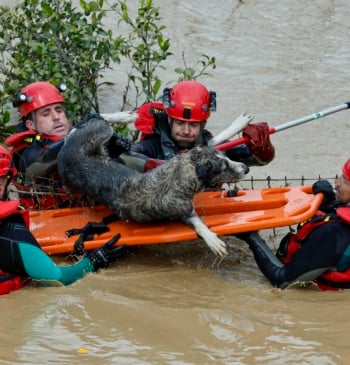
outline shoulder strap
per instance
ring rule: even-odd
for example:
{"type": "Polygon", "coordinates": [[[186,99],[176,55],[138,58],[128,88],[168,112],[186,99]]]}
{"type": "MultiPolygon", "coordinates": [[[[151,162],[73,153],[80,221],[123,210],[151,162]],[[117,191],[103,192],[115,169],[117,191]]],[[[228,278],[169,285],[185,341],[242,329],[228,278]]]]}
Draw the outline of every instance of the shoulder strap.
{"type": "Polygon", "coordinates": [[[324,224],[330,221],[338,221],[342,219],[336,214],[326,214],[322,212],[319,211],[312,217],[306,221],[299,224],[297,231],[295,235],[295,240],[300,243],[302,243],[315,228],[324,224]]]}
{"type": "Polygon", "coordinates": [[[117,220],[118,220],[118,216],[114,214],[105,217],[99,222],[88,222],[84,227],[80,228],[73,228],[65,232],[68,237],[79,234],[79,238],[76,241],[74,245],[74,253],[78,255],[82,255],[85,253],[84,242],[93,240],[96,233],[98,235],[109,231],[108,223],[109,224],[117,220]]]}

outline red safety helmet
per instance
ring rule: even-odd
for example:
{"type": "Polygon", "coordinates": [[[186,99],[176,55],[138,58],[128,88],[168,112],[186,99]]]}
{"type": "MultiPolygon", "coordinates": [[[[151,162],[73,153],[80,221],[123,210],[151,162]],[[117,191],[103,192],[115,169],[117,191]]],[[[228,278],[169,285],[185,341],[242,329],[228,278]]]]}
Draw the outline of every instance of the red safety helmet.
{"type": "Polygon", "coordinates": [[[178,83],[172,88],[165,88],[163,94],[163,103],[166,109],[166,111],[169,117],[186,122],[204,122],[210,117],[210,112],[216,110],[216,93],[212,91],[209,92],[207,88],[202,84],[196,81],[183,81],[178,83]]]}
{"type": "Polygon", "coordinates": [[[350,180],[350,159],[348,159],[344,164],[342,168],[342,173],[345,177],[346,179],[350,180]]]}
{"type": "Polygon", "coordinates": [[[64,99],[60,92],[61,89],[57,88],[52,83],[46,82],[41,81],[32,83],[24,87],[21,91],[16,97],[14,104],[15,107],[18,107],[19,113],[21,118],[25,117],[32,112],[40,108],[51,104],[58,103],[64,103],[64,99]]]}
{"type": "Polygon", "coordinates": [[[17,171],[15,167],[11,165],[11,163],[12,157],[10,152],[2,146],[0,144],[0,176],[8,176],[6,175],[15,176],[17,172],[17,171]]]}

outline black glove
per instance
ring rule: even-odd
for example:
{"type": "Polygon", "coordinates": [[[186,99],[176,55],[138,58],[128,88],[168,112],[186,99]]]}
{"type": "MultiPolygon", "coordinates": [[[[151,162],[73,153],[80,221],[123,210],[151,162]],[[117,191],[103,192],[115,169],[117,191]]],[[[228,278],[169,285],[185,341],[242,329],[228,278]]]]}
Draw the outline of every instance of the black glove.
{"type": "Polygon", "coordinates": [[[250,246],[253,244],[259,244],[257,243],[263,239],[260,236],[258,231],[249,231],[247,232],[236,233],[234,236],[244,241],[250,246]]]}
{"type": "Polygon", "coordinates": [[[132,143],[130,139],[121,135],[114,133],[113,135],[108,142],[107,146],[108,150],[108,153],[111,158],[118,158],[121,154],[130,150],[132,145],[132,143]]]}
{"type": "Polygon", "coordinates": [[[320,181],[316,181],[312,186],[312,192],[313,194],[322,193],[324,194],[324,199],[323,203],[327,203],[331,202],[335,200],[335,193],[333,188],[329,181],[325,180],[318,180],[320,181]]]}
{"type": "Polygon", "coordinates": [[[90,260],[96,272],[100,268],[104,268],[108,266],[113,262],[120,256],[125,253],[127,246],[125,245],[114,247],[112,246],[120,239],[120,233],[111,238],[106,244],[99,248],[89,253],[87,256],[90,260]]]}

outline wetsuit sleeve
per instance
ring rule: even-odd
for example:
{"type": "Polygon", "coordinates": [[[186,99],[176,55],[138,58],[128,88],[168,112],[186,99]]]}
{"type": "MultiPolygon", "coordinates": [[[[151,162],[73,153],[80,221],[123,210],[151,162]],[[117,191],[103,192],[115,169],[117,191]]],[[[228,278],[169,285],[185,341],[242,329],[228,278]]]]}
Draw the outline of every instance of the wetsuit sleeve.
{"type": "Polygon", "coordinates": [[[51,144],[47,149],[39,143],[34,143],[30,146],[23,152],[21,157],[19,161],[19,170],[29,176],[34,176],[45,177],[49,176],[56,167],[57,163],[57,156],[60,150],[64,143],[64,141],[62,140],[51,144]]]}
{"type": "Polygon", "coordinates": [[[330,222],[315,229],[303,245],[293,257],[290,263],[285,265],[275,256],[270,248],[257,232],[248,234],[244,234],[238,237],[247,242],[254,255],[255,260],[260,270],[272,285],[283,289],[296,282],[305,282],[312,281],[316,279],[325,272],[336,268],[346,249],[349,245],[348,238],[350,235],[350,226],[340,222],[330,222]]]}
{"type": "Polygon", "coordinates": [[[25,149],[24,150],[20,155],[19,160],[19,170],[24,173],[25,173],[28,166],[35,161],[35,160],[40,154],[44,153],[44,146],[41,146],[43,145],[37,143],[33,143],[25,149]]]}
{"type": "Polygon", "coordinates": [[[84,277],[87,273],[95,271],[89,258],[85,257],[80,261],[75,264],[68,266],[57,266],[49,256],[43,251],[40,248],[29,243],[22,243],[21,241],[18,245],[24,268],[27,274],[31,279],[42,283],[48,286],[69,285],[78,280],[84,277]]]}
{"type": "Polygon", "coordinates": [[[2,221],[0,225],[0,268],[6,272],[16,274],[25,274],[34,280],[39,281],[44,281],[48,284],[53,286],[62,285],[68,285],[81,278],[86,275],[86,273],[95,271],[88,257],[84,258],[76,264],[69,266],[57,266],[51,258],[42,250],[37,241],[30,231],[25,227],[24,222],[19,221],[16,214],[2,221]]]}
{"type": "Polygon", "coordinates": [[[159,135],[155,135],[142,141],[134,144],[131,149],[131,151],[135,152],[140,153],[148,157],[156,159],[164,159],[164,157],[162,154],[161,143],[161,139],[159,135]]]}

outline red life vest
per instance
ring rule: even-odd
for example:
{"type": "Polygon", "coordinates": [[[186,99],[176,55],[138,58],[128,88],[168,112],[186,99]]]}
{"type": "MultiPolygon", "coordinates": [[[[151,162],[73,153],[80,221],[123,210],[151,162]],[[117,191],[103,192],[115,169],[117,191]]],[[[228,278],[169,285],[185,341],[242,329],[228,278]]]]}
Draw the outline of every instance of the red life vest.
{"type": "Polygon", "coordinates": [[[11,274],[4,273],[4,272],[0,270],[0,295],[4,295],[8,294],[12,291],[19,290],[31,281],[32,280],[28,277],[24,277],[19,275],[11,274]]]}
{"type": "MultiPolygon", "coordinates": [[[[0,270],[0,295],[8,294],[12,291],[20,289],[31,281],[30,277],[20,275],[12,274],[7,273],[0,270]]],[[[20,214],[27,228],[29,228],[29,212],[21,208],[17,199],[13,201],[0,201],[0,220],[10,216],[14,214],[20,214]]]]}
{"type": "MultiPolygon", "coordinates": [[[[288,242],[282,257],[278,256],[284,264],[289,263],[294,255],[301,247],[311,232],[317,227],[331,221],[344,221],[350,224],[350,207],[342,207],[337,209],[337,214],[326,214],[322,212],[317,212],[315,216],[304,222],[299,224],[297,232],[294,234],[289,234],[287,238],[288,242]]],[[[321,290],[331,290],[350,289],[350,268],[342,272],[338,271],[327,271],[314,281],[321,290]]]]}
{"type": "Polygon", "coordinates": [[[29,214],[28,210],[22,208],[20,201],[16,200],[10,200],[8,201],[0,201],[0,221],[3,219],[8,217],[16,213],[21,215],[25,224],[25,225],[29,230],[29,214]]]}
{"type": "MultiPolygon", "coordinates": [[[[23,185],[21,174],[19,174],[13,182],[20,197],[21,204],[30,210],[39,210],[54,209],[60,207],[65,204],[67,207],[68,197],[66,192],[63,188],[41,187],[40,185],[33,187],[32,186],[28,187],[23,185]]],[[[21,132],[16,133],[6,138],[5,142],[7,146],[11,147],[10,153],[11,151],[15,165],[17,165],[17,154],[24,149],[36,141],[40,142],[44,147],[48,147],[51,143],[60,141],[63,138],[55,135],[39,134],[33,129],[31,129],[21,132]]],[[[55,176],[55,180],[59,178],[55,176]]]]}
{"type": "Polygon", "coordinates": [[[5,144],[11,148],[11,154],[13,155],[18,152],[27,147],[34,142],[38,141],[42,142],[44,146],[48,145],[49,141],[55,142],[60,141],[62,137],[54,135],[38,134],[34,129],[29,129],[22,132],[16,133],[10,136],[5,139],[5,144]]]}

